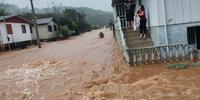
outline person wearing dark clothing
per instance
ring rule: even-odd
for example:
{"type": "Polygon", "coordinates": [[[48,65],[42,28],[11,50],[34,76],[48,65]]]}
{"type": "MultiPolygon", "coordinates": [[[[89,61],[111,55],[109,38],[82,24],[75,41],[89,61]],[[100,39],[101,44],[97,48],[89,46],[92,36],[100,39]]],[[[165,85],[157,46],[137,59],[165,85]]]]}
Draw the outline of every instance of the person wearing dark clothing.
{"type": "Polygon", "coordinates": [[[128,23],[128,28],[132,28],[134,17],[134,12],[135,6],[132,1],[133,0],[128,0],[128,3],[126,5],[126,19],[128,23]]]}
{"type": "Polygon", "coordinates": [[[146,23],[147,21],[145,13],[145,9],[143,5],[140,5],[140,9],[138,10],[136,15],[140,17],[140,27],[139,25],[140,31],[140,39],[146,39],[146,23]]]}

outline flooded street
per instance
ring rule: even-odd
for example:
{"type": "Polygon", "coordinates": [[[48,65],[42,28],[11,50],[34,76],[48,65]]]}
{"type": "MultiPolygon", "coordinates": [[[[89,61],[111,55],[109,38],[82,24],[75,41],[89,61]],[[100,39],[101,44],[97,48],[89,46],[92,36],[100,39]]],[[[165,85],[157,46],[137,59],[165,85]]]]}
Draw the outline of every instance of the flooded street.
{"type": "Polygon", "coordinates": [[[41,50],[35,47],[30,47],[26,49],[9,52],[0,52],[0,100],[200,100],[200,68],[195,68],[191,67],[185,70],[175,71],[167,69],[165,65],[146,65],[135,67],[130,67],[124,63],[123,57],[119,48],[113,37],[113,35],[111,31],[107,29],[101,29],[90,32],[62,41],[43,43],[41,50]],[[101,39],[98,36],[99,32],[103,32],[105,34],[105,38],[101,39]]]}

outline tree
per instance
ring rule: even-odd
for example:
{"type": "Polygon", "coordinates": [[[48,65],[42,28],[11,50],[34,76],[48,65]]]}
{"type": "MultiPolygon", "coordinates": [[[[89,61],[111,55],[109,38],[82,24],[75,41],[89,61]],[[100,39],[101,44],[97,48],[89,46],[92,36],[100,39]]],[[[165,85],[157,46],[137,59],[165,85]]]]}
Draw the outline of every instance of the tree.
{"type": "Polygon", "coordinates": [[[59,29],[58,33],[59,35],[65,37],[66,39],[69,35],[69,29],[67,25],[63,26],[60,26],[59,29]]]}
{"type": "Polygon", "coordinates": [[[2,16],[7,15],[7,14],[4,9],[1,9],[0,7],[0,16],[2,16]]]}

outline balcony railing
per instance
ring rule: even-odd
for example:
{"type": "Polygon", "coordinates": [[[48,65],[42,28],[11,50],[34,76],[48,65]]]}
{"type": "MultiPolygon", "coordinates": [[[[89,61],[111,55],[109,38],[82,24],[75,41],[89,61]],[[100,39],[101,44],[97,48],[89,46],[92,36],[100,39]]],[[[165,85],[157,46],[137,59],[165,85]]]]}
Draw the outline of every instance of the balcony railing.
{"type": "Polygon", "coordinates": [[[178,61],[193,60],[191,61],[200,59],[200,51],[185,43],[183,44],[174,44],[158,46],[147,47],[139,48],[128,48],[127,46],[125,37],[123,31],[122,32],[121,21],[119,17],[118,17],[114,26],[115,26],[115,36],[122,50],[126,60],[130,65],[135,65],[148,64],[153,63],[151,64],[160,63],[164,63],[178,61]]]}
{"type": "Polygon", "coordinates": [[[160,63],[164,63],[177,61],[184,61],[189,59],[192,60],[196,60],[200,58],[198,57],[200,52],[196,49],[187,44],[170,44],[172,45],[155,46],[151,47],[137,48],[128,49],[130,60],[129,60],[131,65],[135,65],[148,64],[153,63],[151,64],[160,63]]]}

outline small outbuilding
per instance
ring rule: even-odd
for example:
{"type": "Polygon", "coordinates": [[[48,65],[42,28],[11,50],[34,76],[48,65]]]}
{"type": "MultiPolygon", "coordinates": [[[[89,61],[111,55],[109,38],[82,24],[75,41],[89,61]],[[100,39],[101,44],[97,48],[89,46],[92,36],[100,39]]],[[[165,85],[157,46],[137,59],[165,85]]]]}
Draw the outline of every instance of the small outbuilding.
{"type": "MultiPolygon", "coordinates": [[[[47,18],[37,19],[36,22],[38,26],[38,28],[39,36],[40,40],[53,40],[57,38],[58,36],[57,32],[58,30],[58,25],[55,23],[54,18],[50,17],[52,18],[47,18]]],[[[38,39],[36,37],[35,27],[32,27],[33,32],[32,37],[33,41],[34,40],[38,39]]]]}

